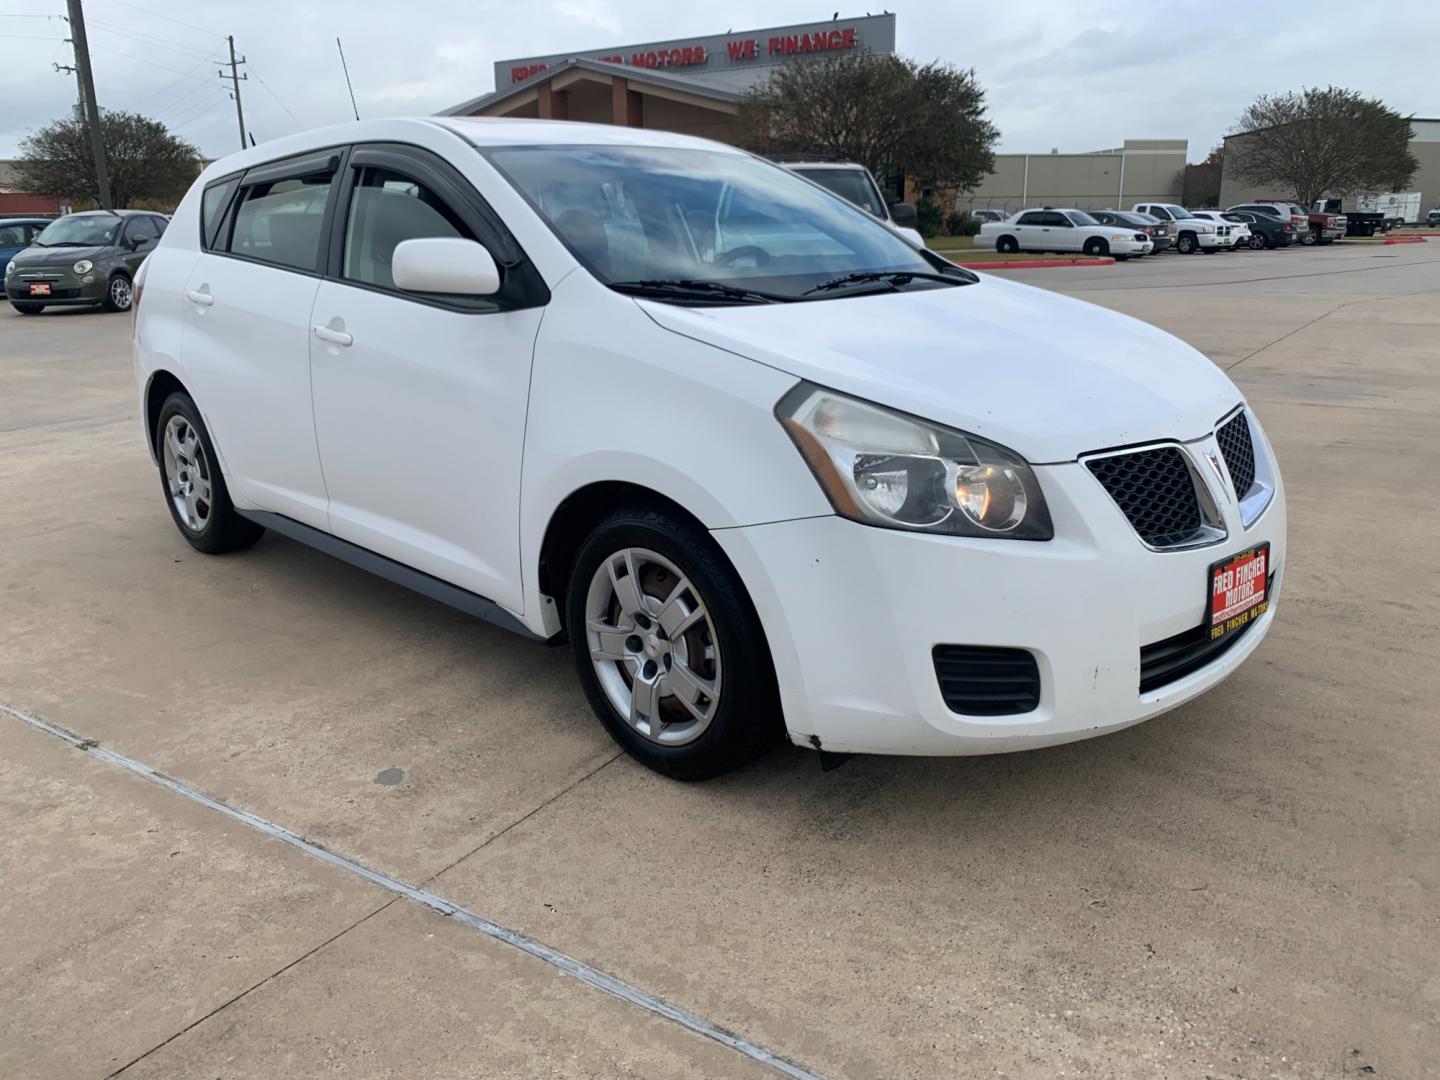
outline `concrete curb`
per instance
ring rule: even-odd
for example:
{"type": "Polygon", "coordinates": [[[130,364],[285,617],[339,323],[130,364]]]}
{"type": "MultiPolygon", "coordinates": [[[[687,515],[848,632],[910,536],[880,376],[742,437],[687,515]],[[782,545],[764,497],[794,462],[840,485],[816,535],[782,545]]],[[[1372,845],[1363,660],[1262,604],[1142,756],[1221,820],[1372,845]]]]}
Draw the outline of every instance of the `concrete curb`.
{"type": "Polygon", "coordinates": [[[1069,259],[1046,259],[1003,261],[963,262],[956,264],[964,268],[974,270],[1013,269],[1026,269],[1105,266],[1112,265],[1117,261],[1112,257],[1105,258],[1069,259]]]}

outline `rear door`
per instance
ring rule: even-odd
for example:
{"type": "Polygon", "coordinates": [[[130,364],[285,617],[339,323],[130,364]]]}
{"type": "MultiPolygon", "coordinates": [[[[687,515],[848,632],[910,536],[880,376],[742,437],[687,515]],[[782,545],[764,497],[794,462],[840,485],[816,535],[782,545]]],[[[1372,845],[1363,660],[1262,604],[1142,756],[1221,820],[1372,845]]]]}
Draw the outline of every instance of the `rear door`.
{"type": "Polygon", "coordinates": [[[328,527],[326,493],[315,441],[309,366],[309,325],[343,150],[331,149],[250,169],[241,179],[222,181],[205,191],[203,220],[220,207],[214,234],[202,237],[209,247],[192,269],[185,289],[184,365],[188,381],[210,428],[231,490],[243,502],[322,529],[328,527]]]}
{"type": "Polygon", "coordinates": [[[387,144],[356,147],[347,165],[343,199],[333,227],[328,273],[316,297],[309,341],[316,427],[330,500],[329,517],[335,535],[521,612],[522,608],[518,517],[521,461],[533,346],[548,295],[503,224],[472,185],[443,160],[415,147],[387,144]],[[502,270],[502,290],[492,298],[407,293],[396,287],[390,270],[394,249],[406,239],[454,236],[483,243],[502,270]]]}

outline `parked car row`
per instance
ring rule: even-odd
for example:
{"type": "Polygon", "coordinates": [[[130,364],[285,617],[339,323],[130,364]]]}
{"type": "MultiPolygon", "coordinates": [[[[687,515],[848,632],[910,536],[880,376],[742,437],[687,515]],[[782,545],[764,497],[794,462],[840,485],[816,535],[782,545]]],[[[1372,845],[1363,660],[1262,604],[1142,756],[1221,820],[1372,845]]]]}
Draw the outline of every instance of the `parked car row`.
{"type": "MultiPolygon", "coordinates": [[[[995,210],[972,211],[972,216],[982,221],[976,242],[1001,252],[1078,253],[1122,259],[1146,255],[1172,248],[1180,254],[1207,253],[1239,249],[1277,249],[1298,242],[1305,245],[1330,243],[1347,235],[1347,216],[1326,210],[1309,211],[1293,202],[1260,200],[1223,209],[1191,210],[1177,204],[1153,202],[1135,204],[1130,211],[1040,207],[1007,215],[995,210]]],[[[1440,220],[1440,209],[1430,216],[1440,220]]]]}
{"type": "Polygon", "coordinates": [[[136,271],[167,228],[169,218],[162,214],[137,210],[72,213],[52,221],[32,218],[0,220],[0,257],[5,257],[4,293],[16,311],[27,315],[38,314],[48,306],[102,306],[111,311],[128,311],[132,304],[136,271]]]}

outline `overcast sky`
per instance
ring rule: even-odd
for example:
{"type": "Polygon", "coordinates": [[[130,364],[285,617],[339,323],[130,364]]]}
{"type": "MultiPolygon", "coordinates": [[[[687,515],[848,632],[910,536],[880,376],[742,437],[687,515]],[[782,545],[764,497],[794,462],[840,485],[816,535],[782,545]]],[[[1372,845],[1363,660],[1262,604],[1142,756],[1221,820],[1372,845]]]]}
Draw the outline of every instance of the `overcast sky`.
{"type": "MultiPolygon", "coordinates": [[[[1374,9],[1338,0],[1285,5],[1117,0],[884,0],[896,14],[899,53],[976,68],[1001,136],[999,150],[1017,152],[1077,151],[1117,146],[1126,138],[1187,138],[1192,161],[1202,159],[1256,94],[1333,83],[1379,97],[1403,113],[1440,116],[1440,81],[1420,34],[1434,28],[1435,0],[1393,0],[1374,9]]],[[[212,158],[236,149],[239,137],[233,106],[215,72],[226,34],[234,34],[252,78],[241,86],[247,125],[259,140],[351,118],[335,40],[342,36],[362,118],[432,112],[492,89],[494,60],[828,19],[839,0],[730,0],[722,5],[674,0],[428,0],[410,3],[339,0],[135,0],[84,0],[101,106],[140,111],[162,120],[212,158]]],[[[67,112],[76,97],[74,76],[54,73],[52,63],[71,63],[64,0],[0,0],[0,157],[13,157],[24,134],[67,112]]],[[[862,16],[864,7],[845,7],[841,16],[862,16]]]]}

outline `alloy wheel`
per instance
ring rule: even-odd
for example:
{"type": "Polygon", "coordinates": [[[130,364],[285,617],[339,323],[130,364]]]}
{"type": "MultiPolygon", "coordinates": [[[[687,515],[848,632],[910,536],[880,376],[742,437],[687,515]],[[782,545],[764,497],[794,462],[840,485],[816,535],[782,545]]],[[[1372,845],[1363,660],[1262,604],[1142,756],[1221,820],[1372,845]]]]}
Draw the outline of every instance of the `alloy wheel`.
{"type": "Polygon", "coordinates": [[[132,287],[130,281],[122,276],[116,276],[111,281],[109,287],[109,298],[112,305],[118,310],[128,310],[132,301],[132,287]]]}
{"type": "Polygon", "coordinates": [[[652,550],[627,547],[605,558],[594,572],[586,595],[585,630],[591,660],[603,691],[619,715],[641,736],[660,745],[677,746],[695,741],[711,725],[720,704],[722,665],[714,623],[698,591],[674,563],[652,550]]]}
{"type": "Polygon", "coordinates": [[[212,507],[212,475],[198,432],[183,415],[172,415],[165,427],[162,452],[167,488],[173,505],[181,521],[192,532],[202,532],[209,520],[212,507]]]}

